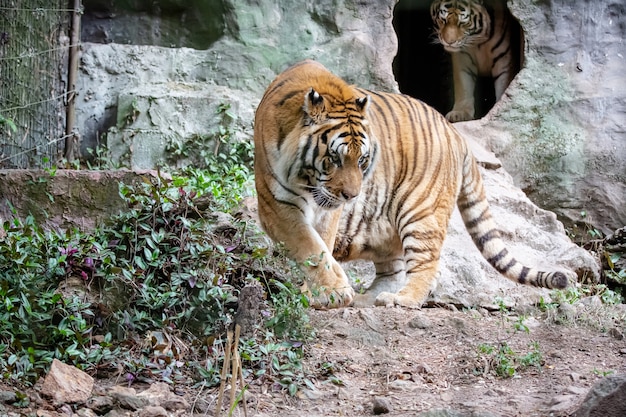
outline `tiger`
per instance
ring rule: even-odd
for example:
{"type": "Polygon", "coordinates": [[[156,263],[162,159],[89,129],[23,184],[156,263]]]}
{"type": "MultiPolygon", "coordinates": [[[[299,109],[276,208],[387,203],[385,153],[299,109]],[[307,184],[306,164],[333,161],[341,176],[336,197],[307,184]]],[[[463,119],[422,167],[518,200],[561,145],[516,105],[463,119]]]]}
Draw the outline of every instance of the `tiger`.
{"type": "Polygon", "coordinates": [[[502,0],[437,0],[431,3],[430,12],[435,28],[436,42],[440,43],[446,51],[451,54],[454,95],[453,109],[446,114],[446,118],[452,122],[467,121],[475,118],[475,100],[474,96],[477,76],[491,76],[494,81],[495,100],[498,101],[519,70],[520,63],[519,38],[521,31],[519,24],[512,15],[502,0]]]}
{"type": "Polygon", "coordinates": [[[420,309],[435,282],[442,245],[455,204],[459,207],[465,226],[482,254],[497,271],[515,282],[546,288],[565,288],[572,277],[563,272],[544,272],[522,265],[507,250],[490,212],[478,166],[465,141],[441,114],[421,101],[402,94],[372,91],[350,85],[316,61],[305,60],[290,67],[276,77],[267,88],[255,112],[254,131],[254,172],[260,226],[272,240],[282,243],[288,254],[302,269],[305,280],[302,289],[312,307],[321,309],[345,306],[399,306],[420,309]],[[356,294],[340,262],[366,258],[374,263],[376,278],[363,294],[356,294]]]}

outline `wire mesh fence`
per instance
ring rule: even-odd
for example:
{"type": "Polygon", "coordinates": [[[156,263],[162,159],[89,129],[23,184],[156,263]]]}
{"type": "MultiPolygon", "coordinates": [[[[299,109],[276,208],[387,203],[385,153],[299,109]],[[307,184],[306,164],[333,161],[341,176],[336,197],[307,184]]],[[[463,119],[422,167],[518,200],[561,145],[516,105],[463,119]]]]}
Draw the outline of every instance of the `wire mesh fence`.
{"type": "Polygon", "coordinates": [[[67,0],[0,0],[0,168],[33,168],[46,167],[64,157],[66,142],[66,108],[71,92],[67,87],[67,80],[72,10],[67,0]]]}

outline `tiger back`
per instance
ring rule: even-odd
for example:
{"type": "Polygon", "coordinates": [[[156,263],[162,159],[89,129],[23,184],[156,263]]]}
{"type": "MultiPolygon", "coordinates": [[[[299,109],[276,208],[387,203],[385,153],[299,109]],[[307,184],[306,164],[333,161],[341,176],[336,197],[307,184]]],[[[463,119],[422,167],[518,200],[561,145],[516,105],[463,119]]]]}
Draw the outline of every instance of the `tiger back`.
{"type": "Polygon", "coordinates": [[[492,77],[494,85],[495,101],[499,100],[519,69],[520,65],[520,26],[507,8],[504,0],[436,0],[431,5],[430,10],[435,29],[436,39],[451,55],[454,91],[454,104],[452,110],[445,115],[450,122],[470,120],[475,118],[475,90],[477,78],[481,76],[492,77]]]}
{"type": "Polygon", "coordinates": [[[507,250],[489,210],[477,164],[463,139],[437,111],[419,101],[404,95],[371,91],[351,86],[316,62],[304,61],[285,70],[268,87],[257,109],[254,130],[255,154],[255,175],[260,223],[274,241],[283,242],[291,257],[301,264],[307,278],[307,284],[303,289],[317,308],[351,305],[395,305],[420,307],[427,296],[436,276],[442,246],[453,209],[457,203],[469,233],[485,258],[502,274],[519,283],[552,288],[564,288],[569,278],[562,272],[544,272],[522,265],[507,250]],[[356,295],[339,261],[366,259],[373,261],[376,269],[376,278],[365,294],[356,295]]]}

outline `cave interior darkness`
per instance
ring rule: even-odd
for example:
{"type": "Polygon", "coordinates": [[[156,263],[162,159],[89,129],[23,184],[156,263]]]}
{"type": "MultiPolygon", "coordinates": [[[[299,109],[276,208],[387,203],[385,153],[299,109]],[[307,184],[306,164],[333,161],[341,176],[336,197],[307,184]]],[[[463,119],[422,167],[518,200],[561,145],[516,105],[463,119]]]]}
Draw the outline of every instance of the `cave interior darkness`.
{"type": "MultiPolygon", "coordinates": [[[[398,52],[393,63],[393,71],[401,92],[425,102],[444,114],[451,110],[454,100],[453,91],[452,68],[450,56],[441,45],[435,42],[436,37],[429,10],[432,0],[400,0],[395,7],[393,23],[398,39],[398,52]]],[[[495,105],[495,97],[492,78],[488,77],[478,77],[475,94],[476,100],[476,118],[481,118],[495,105]]],[[[521,45],[520,39],[514,39],[517,45],[521,45]]]]}

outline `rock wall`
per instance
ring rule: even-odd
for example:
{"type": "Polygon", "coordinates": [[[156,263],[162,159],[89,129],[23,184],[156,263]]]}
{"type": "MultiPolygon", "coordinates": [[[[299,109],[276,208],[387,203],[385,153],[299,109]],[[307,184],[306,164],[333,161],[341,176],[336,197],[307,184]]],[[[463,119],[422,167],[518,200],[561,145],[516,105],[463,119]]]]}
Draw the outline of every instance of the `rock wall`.
{"type": "MultiPolygon", "coordinates": [[[[16,214],[21,220],[32,214],[36,223],[48,229],[67,229],[78,228],[82,230],[91,230],[109,218],[127,210],[129,205],[119,195],[119,183],[136,186],[157,177],[157,171],[146,171],[142,172],[125,170],[104,171],[90,170],[73,170],[63,169],[53,173],[43,170],[0,170],[0,226],[5,221],[10,219],[16,214]]],[[[5,230],[0,230],[1,235],[5,230]]]]}
{"type": "MultiPolygon", "coordinates": [[[[191,138],[209,138],[218,126],[215,114],[221,105],[230,103],[237,118],[230,127],[244,138],[251,138],[253,112],[265,88],[277,74],[291,64],[306,58],[318,60],[356,84],[387,90],[398,90],[390,67],[396,48],[396,40],[392,25],[393,0],[337,0],[300,3],[292,0],[267,1],[245,0],[223,0],[220,8],[223,12],[224,35],[205,50],[186,48],[169,48],[161,46],[87,42],[83,44],[77,88],[80,92],[77,107],[77,121],[82,139],[81,150],[85,153],[101,144],[108,144],[115,159],[119,159],[135,168],[153,168],[164,156],[168,144],[185,141],[191,138]]],[[[108,23],[114,33],[115,24],[108,23]]],[[[83,33],[91,31],[83,27],[83,33]]]]}
{"type": "MultiPolygon", "coordinates": [[[[90,41],[83,44],[78,90],[77,117],[83,152],[107,142],[114,158],[136,168],[151,168],[163,162],[171,148],[189,141],[209,141],[222,121],[218,114],[221,106],[230,105],[235,116],[229,127],[236,138],[246,140],[251,137],[254,109],[268,83],[286,66],[304,58],[315,58],[347,80],[366,87],[397,91],[392,65],[398,47],[392,19],[397,0],[327,0],[312,2],[293,1],[222,0],[181,2],[165,2],[169,9],[156,2],[132,1],[132,10],[119,10],[127,2],[112,0],[86,0],[83,34],[90,41]],[[153,28],[154,34],[129,31],[128,24],[153,28]],[[207,49],[163,47],[168,42],[173,45],[207,46],[207,49]],[[168,29],[179,34],[180,43],[165,36],[168,29]],[[204,44],[190,35],[195,29],[207,39],[204,44]]],[[[607,233],[626,224],[626,82],[625,71],[626,6],[617,0],[585,1],[545,0],[538,2],[511,0],[507,3],[525,31],[525,64],[503,99],[481,120],[456,124],[461,131],[495,152],[516,182],[537,205],[555,212],[573,234],[584,234],[591,227],[607,233]]],[[[400,0],[425,8],[428,1],[400,0]]]]}
{"type": "Polygon", "coordinates": [[[536,2],[513,0],[508,2],[513,13],[520,21],[525,33],[526,44],[525,65],[507,91],[506,97],[482,120],[456,125],[462,133],[475,139],[496,153],[519,186],[541,207],[554,211],[573,233],[585,234],[588,226],[608,233],[626,224],[626,43],[626,7],[623,2],[604,0],[596,2],[555,0],[536,2]]]}

